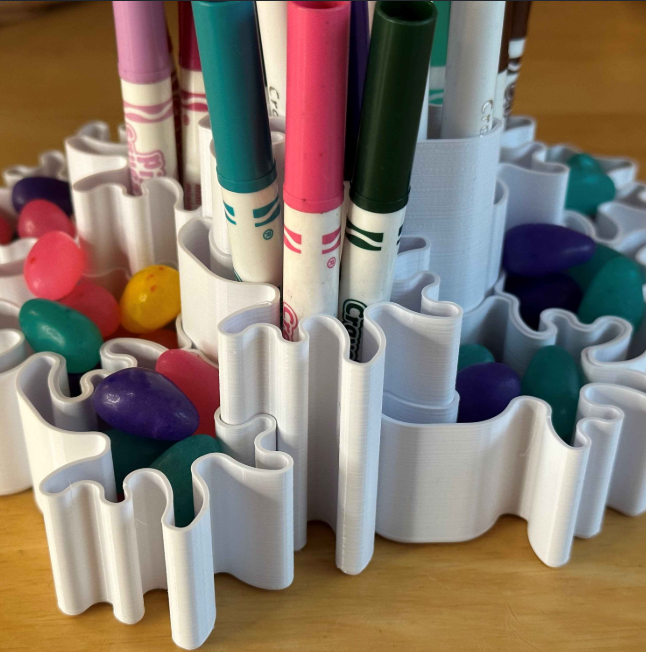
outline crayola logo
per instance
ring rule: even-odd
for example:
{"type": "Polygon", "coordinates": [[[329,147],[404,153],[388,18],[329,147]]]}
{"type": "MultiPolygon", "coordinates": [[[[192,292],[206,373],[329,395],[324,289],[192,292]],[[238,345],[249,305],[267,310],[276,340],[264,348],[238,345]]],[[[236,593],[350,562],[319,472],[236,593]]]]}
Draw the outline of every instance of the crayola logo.
{"type": "Polygon", "coordinates": [[[369,251],[381,251],[384,237],[383,232],[373,232],[362,229],[353,224],[348,217],[346,221],[346,228],[345,235],[347,240],[352,244],[362,249],[369,251]]]}
{"type": "Polygon", "coordinates": [[[350,337],[350,358],[357,361],[361,338],[364,313],[367,305],[357,300],[349,299],[343,302],[342,311],[342,322],[346,328],[350,337]]]}

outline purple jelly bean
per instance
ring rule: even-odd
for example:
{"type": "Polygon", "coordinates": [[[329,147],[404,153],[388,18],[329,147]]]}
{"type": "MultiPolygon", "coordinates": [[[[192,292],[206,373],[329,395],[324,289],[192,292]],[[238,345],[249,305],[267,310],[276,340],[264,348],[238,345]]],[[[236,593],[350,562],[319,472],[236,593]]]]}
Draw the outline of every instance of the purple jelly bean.
{"type": "Polygon", "coordinates": [[[70,217],[73,212],[69,183],[52,177],[36,176],[23,178],[14,185],[12,191],[12,199],[13,205],[17,213],[21,212],[23,207],[30,201],[38,199],[43,199],[51,202],[57,205],[70,217]]]}
{"type": "Polygon", "coordinates": [[[509,230],[505,236],[502,265],[511,274],[534,277],[546,276],[586,262],[594,255],[595,243],[590,237],[562,226],[550,224],[523,224],[509,230]]]}
{"type": "Polygon", "coordinates": [[[521,394],[521,380],[514,370],[504,364],[493,362],[478,364],[463,368],[457,375],[456,382],[456,389],[460,396],[458,415],[458,423],[468,423],[484,421],[494,417],[503,412],[511,400],[521,394]]]}
{"type": "Polygon", "coordinates": [[[564,274],[553,274],[548,276],[537,278],[513,276],[508,277],[505,286],[505,290],[518,297],[520,304],[520,314],[526,324],[537,331],[542,311],[551,308],[560,308],[574,313],[578,311],[583,295],[581,288],[572,278],[564,274]]]}
{"type": "Polygon", "coordinates": [[[109,425],[129,434],[156,439],[179,441],[195,433],[199,424],[199,416],[198,411],[182,391],[171,381],[156,371],[140,368],[127,368],[107,376],[96,388],[93,399],[96,412],[109,425]]]}

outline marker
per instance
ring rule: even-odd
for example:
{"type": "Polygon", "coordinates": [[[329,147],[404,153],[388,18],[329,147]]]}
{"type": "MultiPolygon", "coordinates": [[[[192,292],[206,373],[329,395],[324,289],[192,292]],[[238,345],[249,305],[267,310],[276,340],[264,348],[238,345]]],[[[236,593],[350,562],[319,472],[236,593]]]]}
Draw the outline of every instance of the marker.
{"type": "Polygon", "coordinates": [[[510,36],[511,16],[513,9],[513,1],[509,1],[505,3],[505,11],[501,44],[499,58],[498,74],[496,80],[496,85],[493,110],[494,118],[503,121],[505,118],[505,112],[507,85],[507,72],[509,61],[509,44],[510,36]]]}
{"type": "Polygon", "coordinates": [[[410,179],[415,151],[418,127],[429,67],[437,10],[431,1],[398,1],[394,2],[378,2],[375,11],[364,94],[356,164],[350,191],[351,204],[346,229],[342,262],[339,306],[340,318],[350,334],[352,359],[356,360],[360,349],[364,309],[374,303],[390,299],[397,251],[410,190],[410,179]]]}
{"type": "Polygon", "coordinates": [[[177,159],[178,179],[183,184],[183,167],[182,144],[182,128],[181,101],[180,84],[173,54],[173,46],[169,31],[167,26],[167,38],[169,54],[169,58],[171,63],[171,84],[173,103],[174,123],[177,159]]]}
{"type": "Polygon", "coordinates": [[[261,39],[267,85],[267,89],[270,115],[284,117],[286,116],[286,99],[287,41],[287,2],[278,0],[255,2],[261,39]]]}
{"type": "Polygon", "coordinates": [[[150,2],[120,1],[113,2],[120,76],[126,128],[132,191],[135,195],[141,194],[141,185],[145,179],[161,176],[177,178],[177,159],[171,79],[172,68],[168,50],[167,34],[163,2],[155,0],[150,2]]]}
{"type": "Polygon", "coordinates": [[[273,156],[258,37],[253,3],[228,1],[219,2],[193,1],[192,6],[212,130],[218,180],[220,184],[231,249],[234,271],[238,280],[250,282],[268,282],[280,288],[282,282],[282,244],[283,222],[275,162],[273,156]]]}
{"type": "Polygon", "coordinates": [[[466,138],[484,134],[493,128],[493,111],[496,81],[505,9],[505,2],[497,0],[484,2],[467,0],[452,3],[449,25],[445,86],[441,130],[441,138],[466,138]]]}
{"type": "Polygon", "coordinates": [[[208,112],[203,76],[200,61],[191,3],[182,0],[179,4],[179,52],[181,91],[182,143],[183,181],[185,208],[190,211],[201,205],[199,138],[198,123],[208,112]]]}
{"type": "Polygon", "coordinates": [[[522,56],[524,52],[531,6],[531,1],[519,0],[509,3],[512,7],[511,16],[509,50],[509,64],[507,78],[505,117],[508,117],[511,112],[515,95],[516,86],[520,70],[522,56]]]}
{"type": "Polygon", "coordinates": [[[343,181],[345,129],[351,2],[293,2],[288,3],[287,80],[286,152],[284,196],[285,208],[284,254],[283,336],[291,341],[299,323],[306,317],[319,313],[337,315],[339,268],[339,249],[342,237],[341,217],[344,194],[343,181]]]}
{"type": "Polygon", "coordinates": [[[439,105],[443,104],[448,39],[448,34],[451,2],[447,0],[436,0],[434,3],[438,13],[433,41],[433,45],[431,54],[430,75],[429,104],[434,105],[439,105]]]}

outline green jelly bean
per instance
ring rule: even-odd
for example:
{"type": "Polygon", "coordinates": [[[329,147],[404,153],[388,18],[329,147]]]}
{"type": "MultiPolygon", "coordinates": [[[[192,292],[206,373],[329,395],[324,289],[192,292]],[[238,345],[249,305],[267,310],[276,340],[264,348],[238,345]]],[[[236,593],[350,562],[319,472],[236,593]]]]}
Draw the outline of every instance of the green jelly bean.
{"type": "Polygon", "coordinates": [[[135,470],[148,467],[173,444],[173,441],[152,439],[129,434],[117,429],[112,429],[105,431],[111,441],[111,447],[117,494],[123,494],[123,481],[128,474],[135,470]]]}
{"type": "Polygon", "coordinates": [[[623,255],[618,252],[606,246],[597,243],[593,257],[585,263],[569,268],[567,273],[581,288],[585,293],[596,274],[610,261],[623,255]]]}
{"type": "Polygon", "coordinates": [[[521,389],[522,394],[539,398],[547,402],[552,408],[552,423],[556,432],[566,444],[572,445],[573,441],[579,393],[581,386],[581,377],[576,363],[572,356],[564,349],[556,345],[545,347],[536,352],[531,361],[522,380],[521,389]]]}
{"type": "Polygon", "coordinates": [[[581,153],[573,156],[566,162],[570,169],[565,204],[565,208],[577,211],[591,217],[595,217],[598,205],[614,199],[616,190],[613,180],[605,174],[599,163],[590,155],[581,153]]]}
{"type": "Polygon", "coordinates": [[[66,360],[68,373],[82,373],[93,369],[100,361],[99,351],[104,341],[97,326],[89,319],[79,312],[56,302],[44,299],[32,299],[23,304],[19,314],[19,324],[30,346],[35,352],[50,351],[62,355],[66,360]]]}
{"type": "Polygon", "coordinates": [[[642,277],[640,267],[633,261],[623,256],[610,260],[593,279],[584,295],[578,310],[578,316],[581,322],[587,324],[591,323],[600,316],[611,315],[622,317],[631,323],[636,330],[639,326],[644,314],[644,300],[642,288],[642,277]]]}
{"type": "Polygon", "coordinates": [[[457,370],[459,371],[467,367],[477,364],[495,362],[495,359],[492,353],[484,346],[474,343],[470,343],[468,344],[464,344],[459,347],[458,367],[457,370]]]}
{"type": "Polygon", "coordinates": [[[208,435],[202,434],[196,434],[179,441],[169,448],[151,464],[150,468],[157,469],[165,474],[169,481],[173,490],[174,499],[175,525],[179,527],[184,527],[192,522],[194,515],[193,487],[192,482],[191,465],[196,459],[210,453],[222,452],[220,441],[208,435]]]}

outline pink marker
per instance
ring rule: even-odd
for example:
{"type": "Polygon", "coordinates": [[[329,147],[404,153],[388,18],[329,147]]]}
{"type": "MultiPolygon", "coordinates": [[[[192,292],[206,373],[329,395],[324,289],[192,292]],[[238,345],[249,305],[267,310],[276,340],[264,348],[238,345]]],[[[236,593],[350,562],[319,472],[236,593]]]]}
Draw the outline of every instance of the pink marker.
{"type": "Polygon", "coordinates": [[[185,194],[185,207],[191,211],[201,205],[200,165],[199,148],[198,123],[208,112],[203,75],[200,60],[191,3],[183,1],[178,3],[179,11],[179,54],[181,89],[182,142],[183,183],[185,194]]]}
{"type": "Polygon", "coordinates": [[[128,143],[129,161],[133,194],[141,194],[141,185],[145,179],[161,176],[178,177],[171,75],[172,68],[169,52],[163,2],[155,0],[147,2],[127,1],[113,1],[120,76],[128,143]]]}
{"type": "Polygon", "coordinates": [[[283,336],[291,340],[298,325],[305,317],[320,313],[337,315],[338,300],[340,245],[342,240],[341,221],[344,192],[343,182],[346,102],[349,52],[350,2],[313,2],[291,1],[288,6],[287,51],[287,101],[284,199],[283,336]]]}

